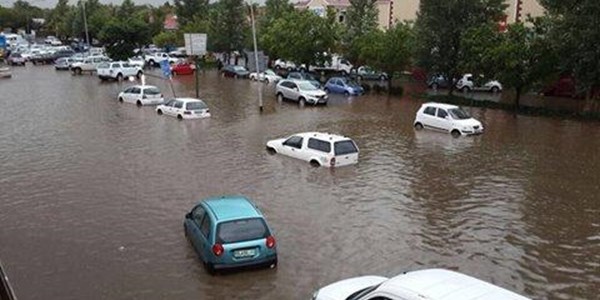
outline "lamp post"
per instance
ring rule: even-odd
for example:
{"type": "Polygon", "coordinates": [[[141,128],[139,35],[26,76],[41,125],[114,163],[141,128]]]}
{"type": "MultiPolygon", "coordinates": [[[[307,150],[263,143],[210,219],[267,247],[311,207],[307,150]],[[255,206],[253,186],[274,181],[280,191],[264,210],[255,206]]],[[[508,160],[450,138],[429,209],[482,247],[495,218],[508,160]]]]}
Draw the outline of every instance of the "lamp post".
{"type": "MultiPolygon", "coordinates": [[[[252,31],[254,48],[255,66],[256,70],[257,78],[260,82],[260,74],[258,58],[257,42],[256,33],[255,19],[254,15],[254,11],[252,3],[250,3],[251,20],[252,26],[252,31]]],[[[262,113],[263,109],[262,88],[262,86],[258,84],[258,91],[259,109],[262,113]]]]}
{"type": "Polygon", "coordinates": [[[90,47],[89,38],[88,28],[86,15],[85,0],[82,1],[83,10],[84,28],[85,29],[86,41],[87,47],[90,47]]]}

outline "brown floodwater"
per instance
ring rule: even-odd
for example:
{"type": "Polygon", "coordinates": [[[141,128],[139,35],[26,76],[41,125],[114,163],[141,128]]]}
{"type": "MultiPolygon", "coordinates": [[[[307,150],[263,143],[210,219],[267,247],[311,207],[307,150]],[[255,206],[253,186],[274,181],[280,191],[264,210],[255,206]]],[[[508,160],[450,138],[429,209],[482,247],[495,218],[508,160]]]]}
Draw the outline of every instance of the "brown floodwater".
{"type": "MultiPolygon", "coordinates": [[[[201,97],[210,107],[213,118],[186,122],[155,114],[153,108],[117,103],[116,94],[130,83],[103,83],[95,76],[76,76],[45,66],[30,66],[13,69],[13,79],[0,81],[0,257],[20,299],[309,299],[316,288],[341,279],[366,274],[393,276],[404,271],[427,268],[449,268],[471,275],[536,299],[597,299],[600,282],[600,123],[514,115],[500,110],[469,109],[485,125],[488,132],[480,136],[455,139],[446,134],[413,130],[412,124],[419,100],[372,95],[351,98],[333,97],[329,106],[300,108],[293,103],[277,103],[271,86],[244,80],[222,79],[214,71],[200,75],[201,97]],[[275,270],[248,271],[212,277],[206,273],[182,231],[183,215],[201,198],[224,194],[245,194],[254,200],[265,214],[278,240],[279,267],[275,270]],[[359,165],[332,170],[310,167],[308,163],[266,153],[265,142],[297,132],[314,130],[340,133],[354,138],[361,150],[359,165]],[[264,88],[265,111],[261,114],[257,108],[257,87],[264,88]]],[[[177,96],[194,96],[194,77],[180,77],[173,80],[177,96]]],[[[148,78],[170,96],[170,88],[163,80],[148,78]]]]}

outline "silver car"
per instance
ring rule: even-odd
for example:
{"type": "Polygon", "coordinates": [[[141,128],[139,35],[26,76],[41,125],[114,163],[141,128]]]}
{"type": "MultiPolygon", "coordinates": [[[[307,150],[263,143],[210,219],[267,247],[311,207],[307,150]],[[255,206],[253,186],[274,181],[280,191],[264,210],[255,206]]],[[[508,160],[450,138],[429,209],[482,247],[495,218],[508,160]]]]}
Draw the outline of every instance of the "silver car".
{"type": "Polygon", "coordinates": [[[328,100],[327,93],[319,88],[315,87],[310,81],[282,80],[276,85],[276,92],[277,100],[281,102],[286,99],[297,101],[301,105],[308,103],[316,105],[321,104],[326,105],[328,100]]]}

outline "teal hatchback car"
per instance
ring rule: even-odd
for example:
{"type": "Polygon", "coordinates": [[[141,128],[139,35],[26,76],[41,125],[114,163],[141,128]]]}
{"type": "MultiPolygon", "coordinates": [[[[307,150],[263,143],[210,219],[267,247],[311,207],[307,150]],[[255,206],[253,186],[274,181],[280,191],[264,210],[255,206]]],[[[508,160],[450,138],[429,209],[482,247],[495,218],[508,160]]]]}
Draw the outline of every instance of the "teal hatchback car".
{"type": "Polygon", "coordinates": [[[226,196],[224,197],[209,198],[199,202],[190,212],[185,215],[184,227],[185,235],[190,241],[198,255],[203,262],[208,272],[212,274],[219,270],[229,269],[253,266],[267,266],[274,269],[277,264],[276,242],[263,215],[256,205],[246,197],[240,196],[226,196]]]}

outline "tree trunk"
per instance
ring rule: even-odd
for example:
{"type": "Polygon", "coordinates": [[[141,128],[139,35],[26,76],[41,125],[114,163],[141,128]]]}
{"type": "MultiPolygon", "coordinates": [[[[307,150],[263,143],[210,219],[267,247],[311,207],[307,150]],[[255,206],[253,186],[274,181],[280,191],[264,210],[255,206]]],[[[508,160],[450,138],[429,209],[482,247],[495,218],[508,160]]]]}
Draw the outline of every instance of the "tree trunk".
{"type": "Polygon", "coordinates": [[[522,87],[518,87],[516,88],[515,103],[515,110],[519,110],[520,106],[520,100],[522,92],[522,87]]]}
{"type": "Polygon", "coordinates": [[[388,94],[391,94],[392,92],[392,78],[388,78],[387,85],[387,90],[388,94]]]}

